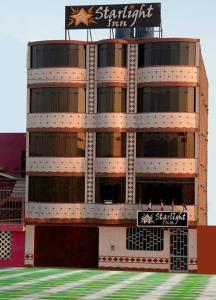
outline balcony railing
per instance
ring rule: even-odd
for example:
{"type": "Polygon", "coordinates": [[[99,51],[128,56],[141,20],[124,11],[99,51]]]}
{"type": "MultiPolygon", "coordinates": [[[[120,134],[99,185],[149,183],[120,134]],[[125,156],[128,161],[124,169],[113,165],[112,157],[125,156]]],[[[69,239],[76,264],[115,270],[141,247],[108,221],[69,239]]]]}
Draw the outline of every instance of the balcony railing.
{"type": "MultiPolygon", "coordinates": [[[[117,204],[79,203],[46,203],[26,202],[25,207],[25,217],[28,219],[62,219],[66,220],[77,219],[96,220],[132,220],[136,221],[137,215],[137,210],[147,210],[149,205],[142,205],[142,207],[137,204],[117,204]]],[[[197,220],[197,205],[187,205],[188,216],[188,220],[193,222],[197,220]]],[[[183,211],[183,205],[177,205],[174,207],[174,211],[183,211]]],[[[160,211],[160,205],[153,205],[152,209],[155,210],[160,211]]],[[[173,206],[168,205],[164,207],[164,210],[171,211],[173,206]]]]}
{"type": "Polygon", "coordinates": [[[24,222],[24,213],[25,191],[25,179],[23,178],[13,179],[15,180],[7,179],[1,179],[0,182],[0,222],[1,224],[5,223],[14,224],[20,224],[24,222]]]}

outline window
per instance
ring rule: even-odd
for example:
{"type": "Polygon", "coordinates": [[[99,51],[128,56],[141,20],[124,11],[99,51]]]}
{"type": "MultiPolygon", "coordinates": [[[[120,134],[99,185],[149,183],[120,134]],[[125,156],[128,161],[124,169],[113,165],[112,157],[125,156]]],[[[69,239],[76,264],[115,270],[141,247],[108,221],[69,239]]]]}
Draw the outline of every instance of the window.
{"type": "Polygon", "coordinates": [[[60,112],[85,113],[85,88],[52,88],[47,87],[45,88],[35,88],[31,89],[30,98],[30,113],[45,113],[60,112]]]}
{"type": "Polygon", "coordinates": [[[31,46],[31,68],[38,68],[59,67],[74,67],[85,68],[85,45],[71,44],[42,44],[36,45],[31,46]]]}
{"type": "Polygon", "coordinates": [[[125,44],[115,44],[112,43],[108,44],[102,44],[98,45],[98,67],[107,67],[111,66],[120,67],[126,67],[127,65],[127,45],[125,44]]]}
{"type": "Polygon", "coordinates": [[[195,137],[195,133],[189,133],[181,132],[183,133],[169,132],[146,132],[142,133],[137,133],[136,145],[137,153],[136,152],[137,157],[163,157],[190,158],[194,158],[195,152],[195,142],[194,144],[195,137]]]}
{"type": "Polygon", "coordinates": [[[162,198],[165,206],[167,205],[171,205],[173,200],[175,205],[182,205],[184,201],[187,205],[194,205],[195,192],[194,185],[194,178],[158,178],[136,177],[136,203],[148,204],[151,198],[152,205],[159,205],[162,198]]]}
{"type": "Polygon", "coordinates": [[[49,176],[51,177],[43,176],[29,176],[29,201],[32,202],[56,203],[84,203],[84,196],[85,192],[84,177],[65,177],[49,176]]]}
{"type": "Polygon", "coordinates": [[[106,87],[102,88],[98,88],[97,95],[98,96],[97,101],[97,111],[98,113],[109,112],[126,112],[126,90],[125,88],[111,87],[106,87]]]}
{"type": "Polygon", "coordinates": [[[125,181],[126,181],[125,177],[117,177],[119,178],[113,177],[96,177],[96,203],[107,203],[105,202],[114,203],[125,203],[125,181]]]}
{"type": "Polygon", "coordinates": [[[96,133],[96,156],[99,157],[125,157],[126,155],[126,133],[116,133],[105,132],[101,133],[96,133]]]}
{"type": "Polygon", "coordinates": [[[139,44],[138,55],[138,65],[139,67],[155,65],[195,65],[196,44],[192,42],[156,42],[150,43],[139,44]]]}
{"type": "Polygon", "coordinates": [[[31,156],[62,157],[85,157],[85,133],[79,132],[81,133],[71,132],[73,133],[57,132],[46,132],[42,133],[30,133],[29,138],[29,155],[31,156]]]}
{"type": "Polygon", "coordinates": [[[164,247],[164,230],[161,228],[127,228],[126,247],[129,250],[153,251],[162,251],[164,247]]]}
{"type": "Polygon", "coordinates": [[[146,87],[144,88],[138,88],[137,105],[137,112],[148,112],[146,113],[155,112],[191,112],[189,113],[195,112],[195,87],[146,87]]]}

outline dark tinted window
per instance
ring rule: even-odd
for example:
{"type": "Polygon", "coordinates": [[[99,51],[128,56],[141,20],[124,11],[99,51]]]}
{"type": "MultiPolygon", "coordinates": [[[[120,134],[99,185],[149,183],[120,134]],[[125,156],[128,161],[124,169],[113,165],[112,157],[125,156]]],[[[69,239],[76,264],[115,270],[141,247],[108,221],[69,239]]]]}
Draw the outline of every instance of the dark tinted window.
{"type": "Polygon", "coordinates": [[[126,88],[110,87],[98,88],[97,95],[97,112],[126,112],[126,88]]]}
{"type": "Polygon", "coordinates": [[[147,43],[139,45],[138,60],[138,66],[140,67],[144,66],[159,65],[195,65],[195,60],[196,44],[191,42],[162,42],[158,43],[157,42],[153,43],[147,43]]]}
{"type": "Polygon", "coordinates": [[[124,203],[125,201],[125,177],[116,178],[102,177],[96,177],[96,203],[107,203],[105,202],[114,203],[124,203]]]}
{"type": "Polygon", "coordinates": [[[60,177],[52,176],[54,177],[38,176],[29,176],[29,202],[35,202],[66,203],[83,203],[84,201],[85,188],[84,185],[84,177],[60,177]]]}
{"type": "Polygon", "coordinates": [[[30,113],[56,112],[68,112],[81,113],[85,112],[85,88],[53,88],[46,87],[48,88],[37,88],[31,89],[30,104],[30,113]]]}
{"type": "Polygon", "coordinates": [[[104,133],[97,133],[96,136],[96,156],[99,157],[125,157],[126,155],[126,133],[114,133],[106,132],[104,133]]]}
{"type": "Polygon", "coordinates": [[[194,133],[184,133],[186,132],[181,133],[169,132],[171,133],[163,132],[147,132],[143,133],[137,133],[137,137],[136,141],[137,145],[136,147],[137,151],[137,157],[166,157],[189,158],[194,158],[195,147],[194,144],[194,137],[195,139],[194,133]]]}
{"type": "Polygon", "coordinates": [[[46,132],[42,133],[30,133],[29,138],[29,156],[60,157],[85,157],[85,133],[79,133],[73,132],[69,133],[61,132],[46,132]]]}
{"type": "Polygon", "coordinates": [[[195,88],[191,87],[147,87],[143,88],[138,88],[137,103],[137,112],[191,112],[195,112],[195,88]]]}
{"type": "Polygon", "coordinates": [[[98,67],[106,67],[111,66],[122,67],[126,67],[127,63],[127,45],[123,44],[102,44],[98,45],[98,67]]]}
{"type": "Polygon", "coordinates": [[[35,45],[31,46],[31,68],[36,68],[57,67],[76,67],[85,68],[85,45],[71,44],[45,44],[41,45],[35,45]]]}
{"type": "Polygon", "coordinates": [[[194,205],[194,199],[195,195],[194,188],[194,179],[188,178],[180,179],[182,178],[148,178],[136,177],[136,203],[141,203],[148,204],[151,198],[152,205],[156,204],[160,204],[160,200],[162,199],[165,205],[171,205],[173,200],[175,205],[182,205],[184,201],[187,204],[194,205]]]}

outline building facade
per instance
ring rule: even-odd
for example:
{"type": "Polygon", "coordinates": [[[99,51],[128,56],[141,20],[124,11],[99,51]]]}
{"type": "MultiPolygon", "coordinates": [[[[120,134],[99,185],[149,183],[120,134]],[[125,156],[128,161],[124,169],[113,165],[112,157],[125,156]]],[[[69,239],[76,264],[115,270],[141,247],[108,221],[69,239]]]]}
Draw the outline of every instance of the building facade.
{"type": "Polygon", "coordinates": [[[25,186],[25,160],[26,138],[25,133],[0,133],[0,267],[23,267],[24,265],[25,230],[24,221],[25,186]]]}
{"type": "Polygon", "coordinates": [[[167,271],[197,271],[197,225],[207,225],[207,132],[208,84],[198,39],[163,38],[137,39],[111,39],[94,42],[72,41],[44,41],[28,43],[27,144],[26,208],[25,213],[26,231],[25,264],[37,266],[57,266],[135,269],[167,271]],[[161,211],[161,202],[165,211],[181,211],[187,208],[188,218],[188,228],[140,228],[136,226],[137,210],[148,210],[151,201],[152,210],[161,211]]]}

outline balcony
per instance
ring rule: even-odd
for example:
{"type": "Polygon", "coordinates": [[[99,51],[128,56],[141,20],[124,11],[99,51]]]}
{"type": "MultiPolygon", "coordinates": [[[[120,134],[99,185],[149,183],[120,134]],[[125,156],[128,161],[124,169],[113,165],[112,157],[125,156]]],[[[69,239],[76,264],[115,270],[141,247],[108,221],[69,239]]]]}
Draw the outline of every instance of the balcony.
{"type": "Polygon", "coordinates": [[[11,176],[9,177],[11,178],[1,178],[0,181],[0,224],[22,224],[24,221],[24,214],[25,192],[25,179],[23,178],[18,178],[11,176]]]}
{"type": "Polygon", "coordinates": [[[82,128],[97,129],[111,128],[136,129],[159,129],[157,128],[166,129],[185,130],[192,129],[195,131],[198,127],[198,115],[195,113],[140,113],[136,114],[116,113],[100,113],[96,114],[74,113],[38,113],[36,114],[32,113],[27,115],[27,129],[44,128],[65,128],[78,129],[82,128]]]}
{"type": "MultiPolygon", "coordinates": [[[[137,210],[143,209],[144,210],[148,209],[147,205],[143,205],[141,208],[139,204],[96,204],[80,203],[82,204],[74,203],[70,204],[58,203],[39,203],[27,202],[25,209],[25,215],[27,220],[32,219],[37,219],[38,222],[41,222],[38,219],[50,221],[46,219],[53,219],[59,222],[91,222],[98,223],[105,222],[114,224],[118,222],[119,223],[130,223],[128,222],[136,223],[137,214],[137,210]]],[[[197,215],[197,207],[192,205],[187,205],[188,214],[188,218],[190,222],[196,221],[197,215]]],[[[180,206],[175,206],[174,211],[182,211],[184,207],[180,206]]],[[[160,205],[153,205],[153,210],[160,210],[160,205]]],[[[165,206],[165,210],[170,211],[172,210],[172,206],[165,206]]]]}

